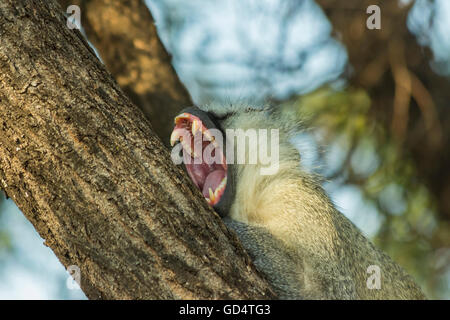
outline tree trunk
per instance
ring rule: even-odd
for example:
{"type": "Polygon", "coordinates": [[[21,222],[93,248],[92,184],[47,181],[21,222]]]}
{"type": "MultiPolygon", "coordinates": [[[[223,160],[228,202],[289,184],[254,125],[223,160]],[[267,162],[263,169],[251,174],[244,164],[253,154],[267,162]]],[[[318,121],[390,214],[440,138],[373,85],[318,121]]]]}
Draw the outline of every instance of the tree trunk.
{"type": "Polygon", "coordinates": [[[104,63],[127,95],[144,113],[150,121],[154,130],[167,146],[168,144],[174,116],[185,107],[193,104],[187,91],[177,76],[171,64],[171,58],[158,37],[152,16],[143,0],[90,0],[58,0],[65,12],[67,7],[74,4],[79,6],[81,10],[82,26],[88,38],[99,52],[104,63]]]}
{"type": "Polygon", "coordinates": [[[169,153],[152,131],[149,123],[139,109],[130,102],[96,57],[78,31],[68,29],[60,7],[54,0],[0,0],[0,186],[16,203],[65,266],[76,265],[81,269],[81,287],[89,298],[124,299],[169,298],[273,298],[274,294],[265,280],[260,277],[234,234],[227,230],[221,220],[208,206],[200,193],[181,170],[173,165],[169,153]]]}

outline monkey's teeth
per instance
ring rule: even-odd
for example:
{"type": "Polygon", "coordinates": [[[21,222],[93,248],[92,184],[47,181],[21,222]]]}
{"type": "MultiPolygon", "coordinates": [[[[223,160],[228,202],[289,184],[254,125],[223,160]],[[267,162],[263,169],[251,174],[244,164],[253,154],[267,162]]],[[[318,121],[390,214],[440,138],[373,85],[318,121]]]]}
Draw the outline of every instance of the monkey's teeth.
{"type": "Polygon", "coordinates": [[[205,137],[207,141],[211,142],[215,148],[219,148],[220,147],[218,142],[214,139],[216,138],[210,134],[208,130],[206,130],[202,132],[204,137],[205,137]]]}
{"type": "Polygon", "coordinates": [[[199,121],[195,119],[192,121],[192,125],[191,130],[193,135],[195,136],[196,132],[198,132],[199,128],[200,130],[202,126],[202,123],[199,121]]]}
{"type": "Polygon", "coordinates": [[[215,195],[212,190],[213,189],[209,188],[209,198],[210,202],[214,203],[215,201],[215,195]]]}
{"type": "Polygon", "coordinates": [[[226,177],[225,177],[218,186],[213,193],[212,188],[209,188],[208,190],[209,194],[209,198],[207,197],[205,197],[206,201],[211,205],[215,205],[216,204],[216,200],[222,195],[226,185],[227,179],[226,177]]]}
{"type": "Polygon", "coordinates": [[[214,195],[214,199],[217,199],[219,195],[220,189],[220,187],[219,187],[215,190],[214,195]]]}
{"type": "Polygon", "coordinates": [[[170,138],[170,142],[171,146],[174,146],[176,142],[177,142],[182,139],[181,138],[183,135],[183,130],[181,129],[175,129],[172,133],[170,138]]]}
{"type": "Polygon", "coordinates": [[[181,121],[185,120],[189,120],[191,116],[189,116],[191,115],[187,113],[183,113],[181,114],[177,116],[176,116],[174,120],[175,124],[177,124],[181,121]]]}
{"type": "Polygon", "coordinates": [[[220,191],[225,188],[227,181],[227,177],[224,177],[219,185],[216,190],[216,192],[220,191]]]}

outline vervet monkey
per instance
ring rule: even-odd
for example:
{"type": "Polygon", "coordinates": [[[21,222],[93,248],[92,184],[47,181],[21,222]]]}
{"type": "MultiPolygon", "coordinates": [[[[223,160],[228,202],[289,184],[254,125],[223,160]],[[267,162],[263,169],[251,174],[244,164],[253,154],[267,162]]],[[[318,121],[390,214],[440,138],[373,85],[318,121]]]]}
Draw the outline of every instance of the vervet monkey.
{"type": "Polygon", "coordinates": [[[301,156],[296,148],[289,143],[289,138],[298,132],[299,124],[275,108],[242,108],[238,106],[217,106],[189,107],[175,118],[175,127],[171,137],[171,143],[174,147],[172,156],[182,152],[186,170],[195,184],[200,188],[206,200],[223,218],[228,227],[235,231],[260,272],[264,274],[280,299],[426,299],[421,289],[401,267],[364,237],[354,224],[338,211],[322,188],[317,177],[302,170],[301,156]],[[268,153],[278,152],[277,171],[264,175],[262,169],[267,168],[267,164],[260,160],[250,163],[251,157],[258,153],[262,139],[252,144],[250,133],[243,139],[249,141],[244,148],[244,163],[239,163],[239,146],[230,137],[230,132],[236,133],[235,129],[242,129],[239,133],[252,131],[260,134],[260,129],[268,129],[266,137],[278,136],[277,145],[268,144],[268,153]],[[220,161],[212,163],[204,160],[208,153],[220,161]],[[219,141],[220,135],[212,135],[218,131],[224,136],[223,141],[219,141]],[[232,148],[227,147],[231,142],[232,148]]]}

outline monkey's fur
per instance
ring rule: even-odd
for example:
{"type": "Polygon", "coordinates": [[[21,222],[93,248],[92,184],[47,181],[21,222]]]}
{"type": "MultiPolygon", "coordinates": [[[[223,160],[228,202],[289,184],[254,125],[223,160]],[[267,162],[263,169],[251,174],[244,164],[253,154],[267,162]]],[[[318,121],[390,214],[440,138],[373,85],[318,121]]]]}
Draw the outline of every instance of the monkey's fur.
{"type": "MultiPolygon", "coordinates": [[[[200,108],[210,113],[223,129],[279,129],[279,172],[274,175],[260,175],[261,164],[232,165],[235,194],[228,217],[224,220],[229,227],[234,230],[253,259],[256,266],[267,278],[281,299],[426,299],[419,287],[404,270],[363,236],[356,226],[337,210],[314,176],[302,170],[299,152],[289,142],[289,137],[297,131],[299,126],[277,109],[244,109],[240,106],[219,106],[212,105],[200,108]],[[379,266],[381,273],[381,289],[368,289],[367,279],[372,275],[366,271],[372,265],[379,266]]],[[[257,152],[249,148],[246,152],[257,152]]]]}

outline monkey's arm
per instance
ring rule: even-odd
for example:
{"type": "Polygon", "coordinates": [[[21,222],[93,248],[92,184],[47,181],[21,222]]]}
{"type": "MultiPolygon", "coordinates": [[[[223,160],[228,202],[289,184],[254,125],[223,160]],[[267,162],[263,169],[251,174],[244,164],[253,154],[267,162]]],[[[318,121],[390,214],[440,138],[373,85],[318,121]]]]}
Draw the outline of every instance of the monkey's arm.
{"type": "Polygon", "coordinates": [[[278,240],[264,228],[250,225],[227,218],[224,218],[224,223],[237,234],[244,247],[249,254],[258,270],[265,275],[267,279],[277,293],[280,299],[305,299],[302,295],[302,289],[298,280],[302,276],[297,266],[299,262],[299,257],[293,256],[291,251],[279,240],[278,240]]]}

